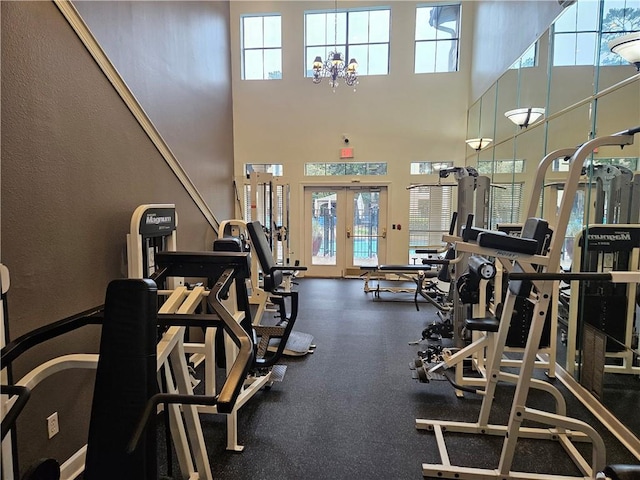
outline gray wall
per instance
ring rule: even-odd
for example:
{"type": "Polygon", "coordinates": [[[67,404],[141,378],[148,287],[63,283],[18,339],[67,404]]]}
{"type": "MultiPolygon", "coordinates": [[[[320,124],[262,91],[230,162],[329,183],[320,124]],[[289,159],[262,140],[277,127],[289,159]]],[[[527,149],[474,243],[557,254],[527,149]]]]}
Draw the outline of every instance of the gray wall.
{"type": "Polygon", "coordinates": [[[233,211],[233,195],[231,179],[233,175],[233,134],[229,34],[229,3],[225,1],[159,1],[82,1],[74,4],[107,55],[134,94],[219,220],[228,219],[233,211]]]}
{"type": "MultiPolygon", "coordinates": [[[[9,294],[10,329],[12,338],[38,327],[103,303],[105,287],[111,279],[123,276],[123,249],[132,211],[141,203],[176,203],[178,212],[180,249],[201,251],[212,234],[207,222],[52,2],[2,2],[2,91],[1,228],[2,262],[10,268],[12,284],[9,294]]],[[[145,4],[95,4],[95,8],[104,16],[103,34],[98,36],[107,49],[120,54],[115,63],[217,215],[223,219],[231,215],[232,130],[230,75],[227,58],[202,67],[202,49],[229,54],[227,2],[175,3],[155,2],[153,12],[143,11],[145,4]],[[181,49],[170,48],[161,31],[180,39],[181,49]],[[197,35],[191,30],[196,19],[203,24],[197,35]],[[205,41],[186,55],[187,44],[205,41]]],[[[59,373],[36,390],[18,425],[20,462],[23,467],[44,456],[65,459],[85,442],[93,376],[90,372],[59,373]],[[46,416],[58,410],[61,433],[50,441],[46,437],[46,416]]],[[[100,328],[89,327],[29,352],[14,366],[16,378],[43,361],[63,353],[97,351],[100,328]]]]}

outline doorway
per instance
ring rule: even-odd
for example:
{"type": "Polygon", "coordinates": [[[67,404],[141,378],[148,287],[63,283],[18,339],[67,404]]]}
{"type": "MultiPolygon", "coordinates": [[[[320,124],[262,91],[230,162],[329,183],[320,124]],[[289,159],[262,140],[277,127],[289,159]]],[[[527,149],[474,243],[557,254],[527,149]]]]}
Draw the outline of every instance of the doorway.
{"type": "Polygon", "coordinates": [[[358,271],[358,267],[374,267],[385,262],[386,243],[387,188],[383,186],[331,187],[304,187],[305,213],[304,217],[305,229],[305,262],[310,276],[325,277],[343,277],[358,271]]]}

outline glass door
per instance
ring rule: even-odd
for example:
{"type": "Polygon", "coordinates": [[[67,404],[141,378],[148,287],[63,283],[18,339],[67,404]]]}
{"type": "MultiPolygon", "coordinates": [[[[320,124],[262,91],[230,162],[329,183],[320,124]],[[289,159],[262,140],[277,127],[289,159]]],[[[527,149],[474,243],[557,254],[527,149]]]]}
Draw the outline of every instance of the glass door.
{"type": "Polygon", "coordinates": [[[386,250],[386,212],[387,192],[386,187],[306,187],[305,192],[305,264],[309,269],[309,276],[340,277],[357,273],[358,267],[373,266],[383,263],[386,250]]]}

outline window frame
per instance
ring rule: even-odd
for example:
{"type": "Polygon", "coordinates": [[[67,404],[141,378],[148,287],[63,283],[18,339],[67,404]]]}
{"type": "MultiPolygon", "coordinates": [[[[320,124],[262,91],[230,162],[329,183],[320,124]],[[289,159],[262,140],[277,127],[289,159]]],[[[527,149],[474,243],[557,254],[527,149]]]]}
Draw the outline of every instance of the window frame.
{"type": "MultiPolygon", "coordinates": [[[[597,16],[594,29],[579,28],[580,18],[579,6],[581,2],[576,2],[565,9],[551,26],[551,67],[592,66],[618,66],[628,64],[624,59],[616,55],[610,54],[608,47],[608,41],[618,36],[640,31],[640,25],[632,29],[610,29],[604,30],[604,23],[611,8],[605,11],[607,4],[606,0],[597,0],[597,7],[597,16]],[[559,38],[573,36],[573,57],[573,62],[558,64],[556,60],[558,56],[557,46],[559,38]],[[590,34],[594,39],[590,45],[593,49],[593,56],[590,62],[579,61],[577,54],[578,48],[578,37],[590,34]],[[575,16],[575,29],[557,31],[557,23],[570,13],[575,16]]],[[[628,5],[625,0],[625,5],[622,9],[634,10],[634,6],[628,5]]]]}
{"type": "Polygon", "coordinates": [[[282,15],[276,11],[272,13],[244,14],[240,15],[240,35],[241,57],[241,80],[281,80],[283,76],[282,67],[282,15]],[[262,33],[262,46],[258,47],[245,47],[246,38],[245,37],[245,19],[250,19],[261,18],[263,28],[262,33]],[[279,46],[273,46],[265,47],[264,22],[267,17],[278,17],[280,21],[280,31],[279,46]],[[246,54],[247,51],[256,52],[262,52],[262,66],[263,74],[262,78],[246,78],[247,65],[246,54]],[[269,77],[267,72],[265,72],[265,64],[264,57],[265,51],[279,51],[280,61],[280,77],[269,77]]]}
{"type": "Polygon", "coordinates": [[[455,2],[447,3],[432,3],[420,4],[416,5],[414,39],[414,74],[418,75],[425,74],[433,74],[454,73],[460,71],[460,57],[461,35],[462,13],[462,1],[455,2]],[[418,39],[418,13],[420,9],[439,7],[447,7],[450,6],[458,6],[457,28],[455,37],[447,38],[423,39],[418,39]],[[437,61],[436,61],[438,49],[437,44],[451,41],[455,41],[456,45],[456,50],[455,69],[443,71],[437,69],[437,61]],[[430,43],[434,42],[436,46],[436,58],[433,59],[433,70],[417,72],[418,54],[418,45],[423,44],[430,43]]]}
{"type": "Polygon", "coordinates": [[[428,186],[418,186],[411,189],[409,195],[409,243],[408,247],[409,259],[421,257],[415,254],[415,249],[442,245],[442,236],[449,231],[455,198],[455,185],[446,185],[440,186],[430,185],[428,186]],[[415,239],[421,237],[426,238],[426,242],[420,242],[415,239]],[[423,223],[427,226],[421,229],[419,223],[423,223]]]}
{"type": "Polygon", "coordinates": [[[312,64],[316,54],[309,55],[309,49],[317,49],[324,48],[325,53],[320,57],[326,61],[330,52],[337,51],[343,54],[343,59],[347,64],[350,59],[355,57],[358,62],[358,76],[390,75],[391,27],[391,8],[386,6],[377,6],[375,7],[363,7],[343,9],[309,10],[304,12],[304,78],[313,78],[312,64]],[[371,21],[369,17],[367,26],[369,38],[367,42],[353,43],[349,41],[350,24],[349,15],[364,12],[370,13],[375,11],[387,11],[389,15],[389,21],[386,42],[376,41],[370,41],[370,31],[371,21]],[[308,43],[309,33],[307,20],[309,15],[318,15],[322,13],[325,17],[325,31],[328,31],[327,27],[330,16],[334,24],[337,20],[333,16],[345,14],[344,33],[339,31],[334,39],[325,38],[325,43],[308,43]],[[387,45],[386,66],[386,73],[369,73],[368,69],[370,54],[371,45],[387,45]],[[351,54],[351,47],[362,47],[367,46],[367,58],[364,62],[361,57],[351,54]],[[334,40],[332,44],[329,40],[334,40]]]}

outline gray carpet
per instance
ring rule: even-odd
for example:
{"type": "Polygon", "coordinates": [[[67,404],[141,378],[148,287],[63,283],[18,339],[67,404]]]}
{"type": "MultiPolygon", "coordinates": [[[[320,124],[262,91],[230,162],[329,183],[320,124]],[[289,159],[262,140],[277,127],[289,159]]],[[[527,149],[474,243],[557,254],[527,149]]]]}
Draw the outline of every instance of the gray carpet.
{"type": "MultiPolygon", "coordinates": [[[[463,399],[457,398],[447,382],[418,383],[412,380],[408,365],[421,347],[407,345],[409,341],[418,339],[423,328],[436,319],[434,308],[423,304],[419,313],[413,304],[411,295],[381,293],[381,300],[373,301],[371,294],[363,293],[363,280],[332,280],[300,278],[300,313],[295,328],[312,334],[317,348],[315,354],[287,359],[288,370],[283,382],[259,393],[239,412],[239,438],[245,449],[242,453],[226,452],[225,447],[225,422],[222,416],[203,415],[202,420],[215,478],[223,480],[266,479],[422,479],[421,463],[440,463],[434,434],[416,430],[415,418],[424,418],[475,421],[481,404],[480,396],[469,394],[463,399]]],[[[516,470],[574,475],[579,473],[559,446],[552,442],[522,441],[519,445],[514,465],[516,470]]],[[[452,463],[487,468],[496,468],[503,439],[464,435],[448,435],[447,439],[452,463]]],[[[569,399],[569,413],[595,426],[606,440],[608,463],[637,463],[634,457],[615,440],[577,401],[569,399]]],[[[499,388],[492,422],[506,423],[513,389],[507,386],[499,388]]],[[[532,396],[529,406],[548,408],[549,398],[532,396]]],[[[167,472],[163,464],[160,472],[167,472]]]]}

